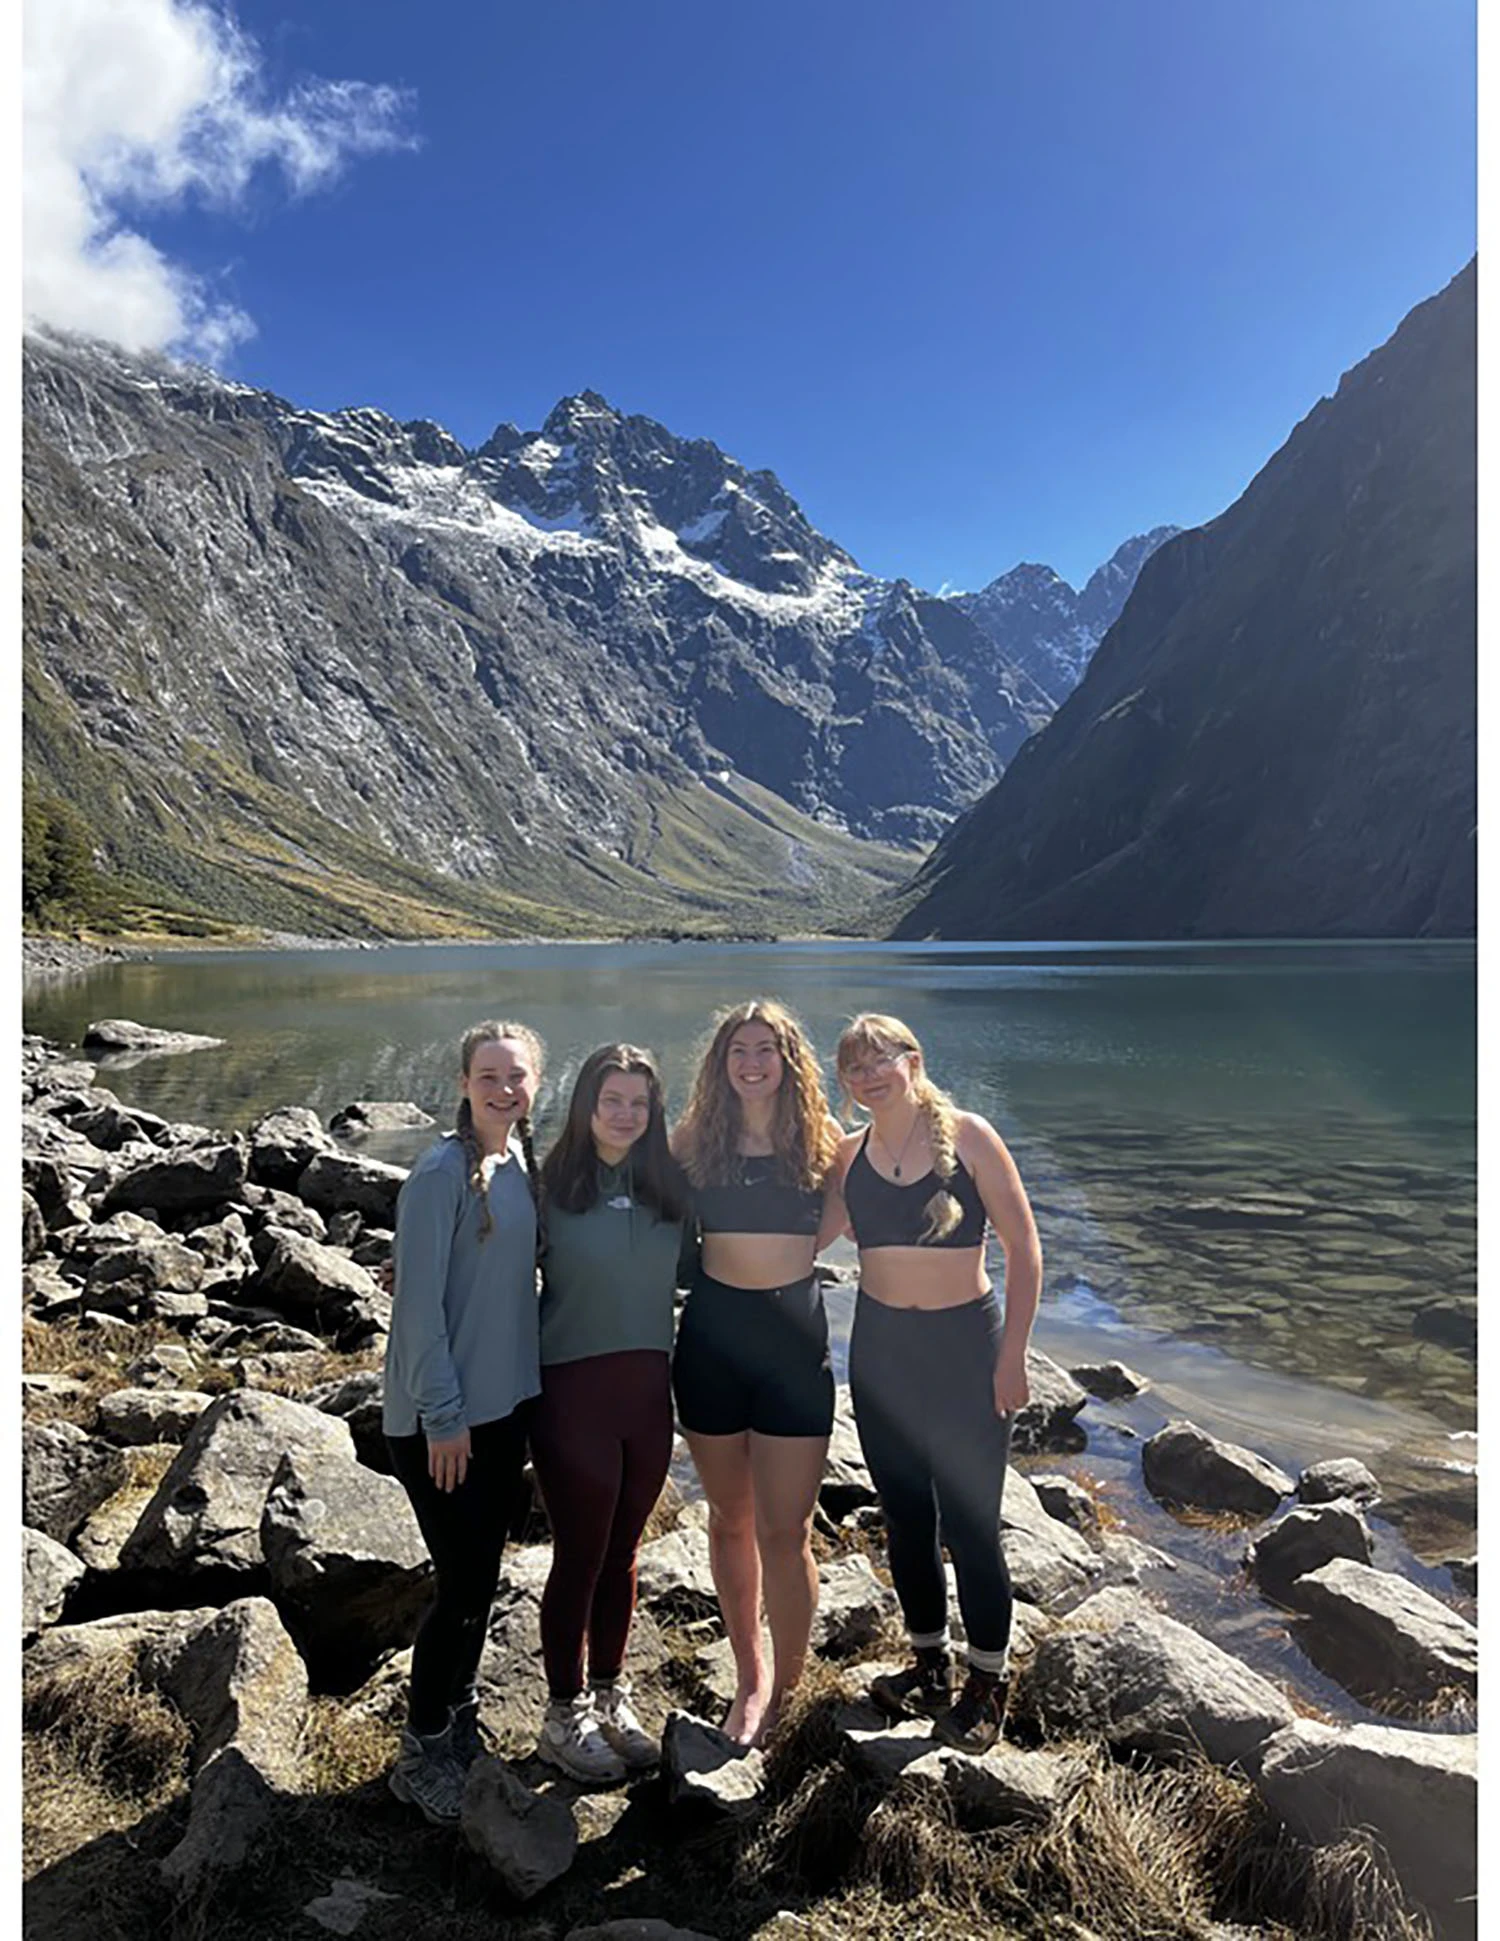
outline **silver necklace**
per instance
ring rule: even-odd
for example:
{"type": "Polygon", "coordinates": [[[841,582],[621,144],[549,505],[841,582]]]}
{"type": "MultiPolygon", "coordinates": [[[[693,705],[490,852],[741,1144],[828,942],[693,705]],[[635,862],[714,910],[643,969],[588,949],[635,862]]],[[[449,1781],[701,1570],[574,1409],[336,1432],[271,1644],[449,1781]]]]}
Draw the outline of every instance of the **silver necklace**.
{"type": "Polygon", "coordinates": [[[902,1161],[909,1146],[917,1125],[922,1115],[919,1111],[914,1115],[899,1153],[893,1155],[889,1146],[882,1136],[875,1130],[875,1135],[892,1161],[894,1178],[899,1181],[902,1177],[902,1161]]]}

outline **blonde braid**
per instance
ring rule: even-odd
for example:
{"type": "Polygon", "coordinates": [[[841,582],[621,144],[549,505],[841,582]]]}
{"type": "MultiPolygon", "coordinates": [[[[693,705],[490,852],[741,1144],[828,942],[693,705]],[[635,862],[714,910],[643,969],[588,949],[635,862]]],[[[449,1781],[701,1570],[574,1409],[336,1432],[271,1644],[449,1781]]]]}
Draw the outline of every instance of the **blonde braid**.
{"type": "Polygon", "coordinates": [[[963,1213],[961,1204],[948,1188],[958,1163],[955,1140],[955,1110],[950,1099],[930,1082],[923,1068],[912,1089],[916,1104],[924,1119],[933,1157],[933,1170],[944,1183],[925,1205],[926,1224],[919,1238],[919,1244],[940,1241],[959,1224],[963,1213]]]}

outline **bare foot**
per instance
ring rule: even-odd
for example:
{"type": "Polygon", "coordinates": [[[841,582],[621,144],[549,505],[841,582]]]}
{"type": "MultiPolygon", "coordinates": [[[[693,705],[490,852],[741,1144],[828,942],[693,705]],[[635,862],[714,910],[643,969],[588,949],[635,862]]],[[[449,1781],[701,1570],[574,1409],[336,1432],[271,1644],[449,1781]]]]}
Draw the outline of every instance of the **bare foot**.
{"type": "Polygon", "coordinates": [[[727,1737],[739,1744],[748,1747],[754,1743],[761,1729],[765,1710],[765,1698],[758,1688],[737,1693],[722,1729],[727,1737]]]}
{"type": "Polygon", "coordinates": [[[785,1694],[773,1693],[760,1718],[758,1726],[751,1739],[747,1742],[752,1749],[764,1749],[775,1729],[784,1707],[785,1694]]]}

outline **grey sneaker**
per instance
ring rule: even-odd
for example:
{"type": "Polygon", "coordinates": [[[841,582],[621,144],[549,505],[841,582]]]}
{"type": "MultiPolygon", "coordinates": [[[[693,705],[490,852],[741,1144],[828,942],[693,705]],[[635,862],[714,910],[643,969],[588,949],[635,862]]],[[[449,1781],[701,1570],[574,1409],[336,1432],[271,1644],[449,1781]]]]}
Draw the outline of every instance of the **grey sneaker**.
{"type": "Polygon", "coordinates": [[[594,1708],[593,1694],[586,1689],[571,1700],[549,1702],[537,1747],[538,1756],[584,1784],[614,1784],[627,1777],[626,1764],[604,1736],[594,1708]]]}
{"type": "Polygon", "coordinates": [[[391,1791],[399,1800],[417,1806],[431,1824],[453,1825],[459,1818],[466,1773],[454,1753],[451,1721],[440,1733],[428,1736],[419,1735],[409,1727],[403,1730],[399,1752],[388,1781],[391,1791]]]}
{"type": "Polygon", "coordinates": [[[487,1753],[486,1732],[481,1722],[478,1696],[471,1694],[456,1704],[453,1710],[451,1728],[453,1753],[459,1764],[465,1771],[480,1757],[487,1753]]]}
{"type": "Polygon", "coordinates": [[[600,1733],[630,1770],[642,1770],[660,1763],[661,1751],[659,1743],[643,1727],[630,1702],[631,1688],[628,1683],[617,1681],[593,1685],[592,1692],[600,1733]]]}

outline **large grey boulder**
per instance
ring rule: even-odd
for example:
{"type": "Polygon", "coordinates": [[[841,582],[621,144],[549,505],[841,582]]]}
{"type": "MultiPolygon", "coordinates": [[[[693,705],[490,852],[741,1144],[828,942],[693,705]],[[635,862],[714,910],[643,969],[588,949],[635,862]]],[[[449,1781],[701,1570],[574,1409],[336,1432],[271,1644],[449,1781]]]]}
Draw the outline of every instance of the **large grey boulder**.
{"type": "Polygon", "coordinates": [[[1268,1515],[1294,1488],[1293,1478],[1251,1450],[1212,1437],[1189,1421],[1173,1420],[1142,1446],[1143,1477],[1150,1491],[1164,1502],[1259,1515],[1268,1515]]]}
{"type": "Polygon", "coordinates": [[[297,1789],[300,1739],[306,1720],[308,1690],[306,1669],[272,1604],[262,1597],[235,1600],[192,1632],[144,1641],[137,1666],[142,1680],[168,1697],[194,1727],[193,1770],[187,1831],[162,1863],[163,1877],[180,1891],[200,1891],[210,1880],[243,1865],[280,1797],[297,1789]]]}
{"type": "Polygon", "coordinates": [[[218,1398],[200,1417],[121,1553],[123,1567],[191,1575],[214,1569],[243,1574],[264,1568],[259,1530],[266,1499],[283,1456],[294,1450],[313,1467],[324,1454],[336,1460],[353,1458],[354,1450],[347,1426],[335,1418],[286,1398],[246,1389],[218,1398]]]}
{"type": "Polygon", "coordinates": [[[662,1742],[662,1770],[666,1778],[669,1804],[689,1804],[720,1817],[741,1819],[754,1811],[765,1785],[765,1762],[759,1750],[748,1751],[709,1723],[675,1710],[667,1719],[662,1742]]]}
{"type": "Polygon", "coordinates": [[[1340,1556],[1369,1564],[1373,1553],[1372,1535],[1357,1507],[1349,1500],[1338,1500],[1288,1512],[1246,1547],[1245,1563],[1262,1589],[1283,1602],[1293,1580],[1340,1556]]]}
{"type": "Polygon", "coordinates": [[[397,1197],[407,1175],[407,1169],[361,1156],[335,1152],[316,1155],[298,1179],[296,1191],[300,1198],[326,1216],[350,1208],[375,1225],[394,1228],[397,1197]]]}
{"type": "Polygon", "coordinates": [[[1479,1635],[1476,1627],[1429,1593],[1401,1577],[1340,1557],[1297,1578],[1288,1589],[1288,1601],[1308,1615],[1308,1627],[1300,1634],[1322,1669],[1356,1695],[1399,1695],[1416,1704],[1453,1688],[1472,1694],[1477,1688],[1479,1635]]]}
{"type": "Polygon", "coordinates": [[[285,1456],[277,1469],[261,1516],[260,1537],[274,1595],[310,1663],[345,1688],[366,1674],[383,1651],[409,1645],[432,1595],[431,1561],[405,1491],[395,1479],[373,1473],[353,1457],[336,1458],[325,1450],[313,1461],[293,1452],[285,1456]]]}
{"type": "Polygon", "coordinates": [[[169,1653],[185,1644],[196,1632],[220,1614],[212,1607],[173,1611],[146,1611],[125,1613],[85,1623],[58,1626],[43,1632],[25,1654],[22,1673],[27,1682],[61,1673],[88,1675],[96,1667],[101,1674],[119,1663],[138,1676],[142,1657],[148,1646],[158,1646],[169,1653]]]}
{"type": "Polygon", "coordinates": [[[889,1620],[897,1616],[899,1608],[895,1593],[876,1577],[868,1558],[857,1552],[818,1565],[819,1589],[811,1642],[819,1653],[843,1658],[871,1643],[889,1620]]]}
{"type": "Polygon", "coordinates": [[[85,1574],[85,1567],[71,1551],[41,1531],[22,1526],[22,1643],[27,1644],[42,1630],[61,1621],[72,1591],[85,1574]]]}
{"type": "Polygon", "coordinates": [[[1075,1420],[1089,1399],[1086,1390],[1061,1366],[1035,1348],[1027,1347],[1026,1364],[1030,1401],[1013,1416],[1012,1447],[1017,1451],[1068,1450],[1082,1445],[1083,1433],[1075,1420]]]}
{"type": "Polygon", "coordinates": [[[1198,1747],[1214,1764],[1256,1772],[1264,1743],[1296,1716],[1284,1694],[1215,1644],[1151,1606],[1139,1591],[1117,1587],[1095,1593],[1039,1640],[1032,1658],[1017,1674],[1017,1694],[1051,1732],[1095,1734],[1122,1748],[1164,1755],[1198,1747]]]}
{"type": "Polygon", "coordinates": [[[392,1471],[383,1431],[383,1371],[371,1368],[345,1378],[319,1384],[308,1390],[302,1398],[307,1404],[342,1419],[348,1424],[359,1461],[385,1475],[392,1471]]]}
{"type": "Polygon", "coordinates": [[[249,1131],[249,1178],[258,1184],[291,1192],[308,1165],[321,1153],[337,1150],[316,1112],[306,1107],[288,1106],[264,1114],[249,1131]]]}
{"type": "Polygon", "coordinates": [[[123,1486],[128,1474],[126,1459],[120,1451],[94,1439],[70,1422],[43,1424],[25,1423],[22,1430],[22,1522],[66,1545],[90,1513],[123,1486]]]}
{"type": "Polygon", "coordinates": [[[682,1618],[694,1619],[711,1616],[718,1606],[709,1560],[709,1546],[706,1531],[693,1523],[684,1523],[641,1547],[637,1561],[637,1592],[639,1601],[650,1609],[669,1611],[682,1618]]]}
{"type": "Polygon", "coordinates": [[[1435,1733],[1371,1724],[1338,1727],[1298,1718],[1267,1742],[1257,1786],[1268,1806],[1300,1837],[1317,1846],[1332,1843],[1354,1828],[1375,1831],[1406,1894],[1432,1917],[1441,1941],[1465,1941],[1477,1933],[1477,1736],[1435,1733]]]}
{"type": "Polygon", "coordinates": [[[372,1301],[379,1291],[371,1275],[344,1254],[305,1235],[269,1227],[257,1234],[252,1248],[262,1267],[255,1288],[256,1297],[291,1310],[334,1308],[356,1301],[372,1301]]]}
{"type": "Polygon", "coordinates": [[[299,1742],[306,1716],[308,1685],[307,1670],[272,1602],[260,1596],[235,1600],[187,1633],[145,1638],[137,1656],[137,1672],[144,1683],[166,1696],[191,1724],[195,1733],[192,1760],[195,1771],[230,1743],[239,1745],[270,1779],[289,1787],[295,1782],[299,1742]]]}
{"type": "Polygon", "coordinates": [[[1016,1596],[1024,1602],[1044,1607],[1076,1593],[1103,1572],[1101,1559],[1078,1533],[1048,1513],[1034,1484],[1016,1468],[1008,1468],[1004,1480],[1001,1511],[1001,1541],[1016,1596]]]}
{"type": "Polygon", "coordinates": [[[845,1708],[839,1719],[841,1754],[852,1771],[885,1786],[900,1778],[926,1779],[941,1787],[951,1803],[957,1823],[969,1831],[1008,1825],[1040,1826],[1051,1820],[1077,1786],[1084,1764],[1073,1755],[1047,1747],[1028,1751],[1001,1742],[982,1755],[967,1754],[937,1742],[927,1721],[871,1724],[871,1711],[863,1706],[845,1708]]]}
{"type": "Polygon", "coordinates": [[[115,1443],[127,1445],[182,1443],[213,1398],[205,1392],[164,1388],[135,1388],[119,1390],[99,1398],[96,1421],[98,1431],[115,1443]]]}
{"type": "Polygon", "coordinates": [[[105,1215],[120,1209],[154,1208],[157,1212],[176,1214],[215,1209],[236,1198],[246,1182],[247,1155],[243,1142],[236,1140],[178,1148],[125,1170],[112,1181],[100,1205],[105,1215]]]}
{"type": "Polygon", "coordinates": [[[567,1871],[576,1855],[579,1833],[569,1804],[555,1793],[533,1793],[497,1758],[481,1757],[469,1770],[462,1800],[460,1826],[467,1844],[488,1862],[512,1896],[527,1901],[567,1871]]]}
{"type": "MultiPolygon", "coordinates": [[[[157,1237],[146,1237],[96,1253],[89,1266],[85,1288],[91,1304],[102,1304],[106,1290],[114,1283],[133,1282],[140,1293],[155,1290],[188,1294],[200,1290],[205,1274],[205,1263],[201,1254],[183,1242],[164,1234],[157,1237]]],[[[69,1251],[75,1260],[82,1249],[76,1247],[69,1251]]]]}

